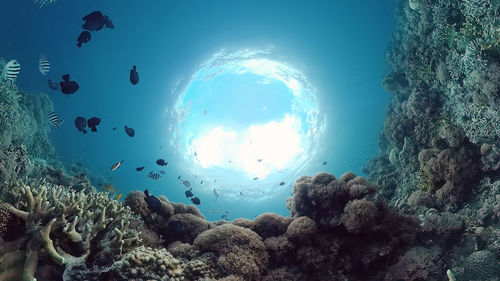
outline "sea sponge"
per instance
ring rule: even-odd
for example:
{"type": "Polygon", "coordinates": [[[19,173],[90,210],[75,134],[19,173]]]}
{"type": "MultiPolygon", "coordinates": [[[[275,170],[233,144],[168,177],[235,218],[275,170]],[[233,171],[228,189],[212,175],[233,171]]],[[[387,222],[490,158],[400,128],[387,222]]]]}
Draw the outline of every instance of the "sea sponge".
{"type": "Polygon", "coordinates": [[[378,212],[376,205],[372,202],[363,199],[361,200],[354,200],[349,202],[346,206],[342,215],[341,219],[342,223],[346,228],[349,232],[358,234],[364,232],[371,231],[373,227],[376,223],[378,212]]]}
{"type": "Polygon", "coordinates": [[[259,280],[267,265],[268,261],[268,255],[261,237],[251,230],[230,224],[225,224],[206,231],[200,234],[194,241],[193,245],[202,252],[212,252],[219,257],[218,261],[225,269],[228,273],[242,276],[246,279],[251,280],[259,280]]]}
{"type": "Polygon", "coordinates": [[[311,219],[305,216],[303,216],[293,220],[290,224],[287,229],[286,235],[291,241],[300,242],[306,242],[311,240],[312,235],[316,234],[318,230],[316,223],[311,219]]]}
{"type": "Polygon", "coordinates": [[[237,226],[243,227],[246,228],[253,229],[255,225],[255,221],[254,220],[250,220],[245,218],[238,218],[234,220],[231,223],[237,226]]]}
{"type": "Polygon", "coordinates": [[[130,191],[132,192],[128,193],[124,200],[124,204],[129,207],[135,214],[139,215],[143,218],[144,218],[151,212],[145,200],[146,197],[143,191],[130,191]]]}
{"type": "Polygon", "coordinates": [[[273,236],[277,236],[281,235],[286,232],[288,226],[293,219],[289,217],[285,217],[272,213],[265,213],[258,216],[254,219],[254,225],[252,229],[254,231],[258,234],[263,238],[265,238],[273,236]]]}
{"type": "Polygon", "coordinates": [[[191,213],[182,213],[173,215],[168,222],[165,232],[163,235],[167,244],[171,242],[179,240],[185,243],[192,243],[197,236],[204,231],[211,228],[211,224],[204,219],[197,216],[191,213]]]}

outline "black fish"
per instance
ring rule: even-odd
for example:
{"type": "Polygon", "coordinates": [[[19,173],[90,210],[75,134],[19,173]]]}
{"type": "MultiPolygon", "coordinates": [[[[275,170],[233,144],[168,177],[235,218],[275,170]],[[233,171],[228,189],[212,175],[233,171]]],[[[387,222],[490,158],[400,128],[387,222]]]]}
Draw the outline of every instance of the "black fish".
{"type": "Polygon", "coordinates": [[[149,209],[154,212],[158,212],[157,213],[161,211],[161,201],[157,198],[154,196],[149,194],[148,190],[147,189],[143,191],[146,197],[145,200],[148,205],[149,209]]]}
{"type": "Polygon", "coordinates": [[[85,133],[83,134],[87,133],[87,130],[85,129],[87,126],[87,120],[83,117],[77,117],[75,120],[75,125],[78,130],[79,131],[85,133]]]}
{"type": "Polygon", "coordinates": [[[76,92],[79,88],[79,85],[74,81],[70,81],[70,75],[68,74],[66,74],[62,76],[63,81],[59,82],[62,93],[67,94],[72,94],[76,92]]]}
{"type": "Polygon", "coordinates": [[[164,159],[159,159],[155,161],[157,162],[156,163],[161,166],[165,166],[168,165],[168,161],[167,163],[164,159]]]}
{"type": "Polygon", "coordinates": [[[256,161],[261,162],[263,161],[263,159],[259,159],[256,161]]]}
{"type": "Polygon", "coordinates": [[[148,177],[154,180],[158,180],[161,179],[161,175],[157,173],[155,173],[151,171],[147,176],[148,177]]]}
{"type": "Polygon", "coordinates": [[[199,198],[197,197],[193,197],[195,198],[191,198],[191,200],[195,205],[199,205],[201,202],[199,198]]]}
{"type": "Polygon", "coordinates": [[[284,182],[280,182],[280,184],[278,185],[282,186],[286,183],[284,182]]]}
{"type": "Polygon", "coordinates": [[[144,166],[140,167],[138,167],[137,166],[136,171],[142,171],[144,168],[144,166]]]}
{"type": "Polygon", "coordinates": [[[90,32],[86,31],[82,31],[77,39],[78,43],[77,44],[78,47],[81,47],[82,45],[82,43],[86,43],[90,41],[91,37],[91,36],[90,32]]]}
{"type": "Polygon", "coordinates": [[[202,180],[200,183],[200,185],[203,184],[204,181],[202,180]]]}
{"type": "Polygon", "coordinates": [[[190,190],[185,191],[185,194],[187,198],[192,197],[194,194],[191,192],[192,188],[188,189],[190,190]]]}
{"type": "Polygon", "coordinates": [[[324,161],[322,165],[326,165],[327,163],[327,161],[325,161],[325,163],[324,161]]]}
{"type": "Polygon", "coordinates": [[[93,117],[89,119],[88,118],[87,123],[88,127],[92,129],[90,130],[93,132],[97,132],[97,130],[96,126],[100,125],[101,119],[97,117],[93,117]]]}
{"type": "Polygon", "coordinates": [[[55,82],[50,79],[48,79],[48,85],[50,89],[55,90],[59,90],[59,86],[57,82],[55,82]]]}
{"type": "Polygon", "coordinates": [[[130,82],[134,85],[136,85],[139,81],[139,75],[137,71],[136,70],[136,65],[134,65],[130,71],[130,82]]]}
{"type": "Polygon", "coordinates": [[[134,137],[135,133],[135,130],[133,128],[127,127],[126,125],[124,126],[125,132],[126,132],[128,136],[133,137],[134,137]]]}
{"type": "Polygon", "coordinates": [[[86,21],[82,26],[82,28],[87,30],[94,31],[98,31],[102,29],[104,25],[105,26],[112,29],[115,27],[114,26],[111,21],[108,17],[103,15],[100,11],[95,11],[83,17],[83,20],[86,21]]]}
{"type": "Polygon", "coordinates": [[[245,196],[244,195],[241,191],[239,192],[241,196],[245,196]]]}
{"type": "Polygon", "coordinates": [[[118,127],[113,127],[112,130],[116,130],[117,128],[118,127]]]}
{"type": "Polygon", "coordinates": [[[167,173],[163,170],[161,170],[158,172],[162,175],[165,175],[167,173]]]}
{"type": "Polygon", "coordinates": [[[180,174],[177,179],[179,180],[181,178],[180,174]]]}
{"type": "Polygon", "coordinates": [[[259,178],[258,177],[254,177],[253,180],[258,180],[259,178]]]}

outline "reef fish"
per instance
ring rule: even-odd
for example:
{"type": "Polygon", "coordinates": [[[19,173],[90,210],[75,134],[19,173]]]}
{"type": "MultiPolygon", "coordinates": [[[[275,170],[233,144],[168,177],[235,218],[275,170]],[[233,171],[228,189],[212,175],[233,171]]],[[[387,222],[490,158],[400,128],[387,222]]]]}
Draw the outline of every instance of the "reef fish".
{"type": "Polygon", "coordinates": [[[77,39],[78,42],[77,45],[80,48],[84,42],[85,43],[90,42],[91,36],[90,32],[86,31],[82,31],[77,39]]]}
{"type": "Polygon", "coordinates": [[[125,160],[122,160],[118,162],[113,165],[112,164],[111,171],[113,171],[119,168],[124,161],[125,160]]]}
{"type": "Polygon", "coordinates": [[[59,82],[62,93],[67,94],[72,94],[76,92],[79,88],[79,85],[74,81],[70,81],[70,75],[68,74],[66,74],[62,76],[63,81],[59,82]]]}
{"type": "Polygon", "coordinates": [[[60,128],[60,123],[61,125],[64,121],[63,119],[59,119],[59,118],[55,112],[49,112],[48,115],[48,120],[51,125],[56,129],[60,128]]]}
{"type": "Polygon", "coordinates": [[[83,20],[86,21],[82,26],[83,29],[93,31],[98,31],[100,30],[105,26],[112,29],[114,28],[114,26],[109,18],[101,13],[100,11],[95,11],[83,17],[83,20]]]}
{"type": "Polygon", "coordinates": [[[136,171],[142,171],[144,168],[144,166],[140,167],[138,167],[137,166],[136,171]]]}
{"type": "Polygon", "coordinates": [[[148,189],[144,190],[145,198],[145,200],[150,210],[157,213],[161,211],[161,202],[158,198],[154,196],[149,194],[148,189]]]}
{"type": "Polygon", "coordinates": [[[197,197],[193,197],[195,198],[191,198],[191,200],[195,205],[199,205],[201,202],[199,198],[197,197]]]}
{"type": "Polygon", "coordinates": [[[166,172],[163,170],[161,170],[158,172],[162,175],[166,175],[166,172]]]}
{"type": "Polygon", "coordinates": [[[40,55],[39,62],[39,70],[41,74],[45,76],[50,70],[51,69],[50,64],[46,56],[44,55],[40,55]]]}
{"type": "Polygon", "coordinates": [[[259,178],[258,177],[254,177],[253,180],[258,180],[259,178]]]}
{"type": "Polygon", "coordinates": [[[122,196],[121,192],[120,194],[117,195],[116,199],[119,200],[122,196]]]}
{"type": "Polygon", "coordinates": [[[115,193],[116,191],[116,190],[112,184],[108,183],[109,184],[105,184],[103,187],[103,189],[109,192],[115,193]]]}
{"type": "Polygon", "coordinates": [[[181,180],[181,182],[180,180],[181,184],[185,185],[185,187],[189,188],[191,185],[190,181],[186,180],[181,180]]]}
{"type": "Polygon", "coordinates": [[[97,128],[96,127],[100,124],[101,120],[101,119],[97,117],[93,117],[89,119],[88,118],[87,123],[88,127],[92,129],[90,130],[93,132],[97,132],[97,128]]]}
{"type": "Polygon", "coordinates": [[[158,180],[161,179],[161,175],[157,173],[155,173],[151,171],[147,176],[148,177],[154,180],[158,180]]]}
{"type": "Polygon", "coordinates": [[[167,163],[164,159],[159,159],[157,160],[156,161],[157,165],[161,166],[165,166],[168,165],[168,161],[167,163]]]}
{"type": "Polygon", "coordinates": [[[285,182],[280,182],[279,186],[280,185],[281,186],[285,185],[285,182]]]}
{"type": "Polygon", "coordinates": [[[217,191],[214,187],[213,191],[216,198],[215,200],[216,202],[219,196],[217,191]]]}
{"type": "Polygon", "coordinates": [[[221,214],[221,219],[227,219],[229,215],[230,214],[223,214],[222,216],[221,214]]]}
{"type": "Polygon", "coordinates": [[[83,134],[87,133],[87,130],[85,129],[87,126],[87,120],[83,117],[77,117],[75,120],[75,125],[78,130],[79,131],[85,133],[83,134]]]}
{"type": "Polygon", "coordinates": [[[324,165],[328,164],[327,163],[327,161],[325,161],[321,164],[324,165]]]}
{"type": "Polygon", "coordinates": [[[128,127],[125,125],[124,127],[125,131],[129,137],[134,137],[135,133],[135,130],[132,128],[128,127]]]}
{"type": "Polygon", "coordinates": [[[139,81],[139,75],[137,71],[136,70],[136,65],[134,65],[130,71],[130,82],[134,85],[136,85],[139,81]]]}
{"type": "Polygon", "coordinates": [[[185,194],[187,198],[191,197],[195,194],[192,193],[192,188],[188,189],[190,190],[185,191],[185,194]]]}
{"type": "Polygon", "coordinates": [[[53,81],[50,79],[48,79],[48,85],[50,89],[55,90],[59,90],[59,85],[58,83],[53,81]]]}
{"type": "Polygon", "coordinates": [[[2,72],[2,79],[0,80],[5,80],[10,81],[11,84],[14,84],[20,72],[21,67],[17,60],[13,59],[6,64],[2,72]]]}

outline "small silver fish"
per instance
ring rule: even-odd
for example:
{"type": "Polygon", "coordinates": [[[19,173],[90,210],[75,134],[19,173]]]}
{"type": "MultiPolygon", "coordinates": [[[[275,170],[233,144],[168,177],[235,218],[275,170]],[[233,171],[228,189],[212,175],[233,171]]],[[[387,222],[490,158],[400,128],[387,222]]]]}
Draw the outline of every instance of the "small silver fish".
{"type": "Polygon", "coordinates": [[[124,161],[125,160],[122,160],[118,162],[113,165],[112,164],[111,171],[113,171],[119,168],[124,161]]]}
{"type": "Polygon", "coordinates": [[[50,64],[46,56],[46,55],[41,54],[39,60],[39,70],[41,74],[45,76],[50,70],[51,69],[50,64]]]}
{"type": "Polygon", "coordinates": [[[11,84],[14,84],[20,72],[21,67],[17,60],[13,59],[6,64],[2,72],[2,75],[1,80],[6,81],[10,81],[11,84]]]}

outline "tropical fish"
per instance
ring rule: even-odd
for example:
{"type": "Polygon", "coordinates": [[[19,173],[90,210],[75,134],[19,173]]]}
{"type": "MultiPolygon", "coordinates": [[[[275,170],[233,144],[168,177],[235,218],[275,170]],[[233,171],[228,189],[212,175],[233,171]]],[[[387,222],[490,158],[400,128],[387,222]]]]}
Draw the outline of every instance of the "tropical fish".
{"type": "Polygon", "coordinates": [[[92,129],[90,130],[93,132],[97,132],[97,130],[96,126],[100,125],[101,119],[97,117],[93,117],[89,119],[88,118],[87,123],[88,127],[92,129]]]}
{"type": "Polygon", "coordinates": [[[256,161],[261,162],[263,161],[263,159],[259,159],[256,161]]]}
{"type": "Polygon", "coordinates": [[[181,176],[179,175],[177,179],[180,180],[181,176]]]}
{"type": "Polygon", "coordinates": [[[75,120],[75,125],[78,130],[79,131],[85,133],[83,134],[87,133],[87,130],[85,129],[87,126],[87,120],[83,117],[77,117],[75,120]]]}
{"type": "Polygon", "coordinates": [[[163,170],[159,170],[159,172],[161,175],[165,175],[167,173],[163,170]]]}
{"type": "Polygon", "coordinates": [[[217,191],[214,187],[213,191],[216,198],[215,200],[216,202],[219,196],[217,191]]]}
{"type": "Polygon", "coordinates": [[[207,110],[205,108],[204,113],[204,117],[207,113],[207,110]]]}
{"type": "Polygon", "coordinates": [[[41,8],[45,5],[47,5],[55,2],[57,0],[34,0],[34,2],[32,3],[39,4],[39,8],[41,8]]]}
{"type": "Polygon", "coordinates": [[[189,188],[191,185],[190,181],[186,180],[181,180],[181,184],[185,185],[185,187],[189,188]]]}
{"type": "Polygon", "coordinates": [[[239,194],[242,196],[244,196],[244,195],[240,190],[239,194]]]}
{"type": "Polygon", "coordinates": [[[259,178],[258,177],[254,177],[253,180],[258,180],[259,178]]]}
{"type": "Polygon", "coordinates": [[[135,130],[132,128],[128,127],[125,125],[124,127],[125,131],[129,137],[134,137],[135,133],[135,130]]]}
{"type": "Polygon", "coordinates": [[[137,71],[136,70],[136,65],[134,65],[130,71],[130,82],[134,85],[136,85],[139,81],[139,75],[137,71]]]}
{"type": "Polygon", "coordinates": [[[282,186],[286,183],[284,182],[280,182],[280,184],[278,185],[282,186]]]}
{"type": "Polygon", "coordinates": [[[83,29],[93,31],[98,31],[102,29],[105,26],[112,29],[114,28],[114,26],[109,18],[101,13],[100,11],[95,11],[83,17],[83,20],[86,21],[82,26],[83,29]]]}
{"type": "Polygon", "coordinates": [[[112,130],[116,130],[117,128],[118,127],[113,127],[112,130]]]}
{"type": "Polygon", "coordinates": [[[111,171],[113,171],[119,168],[124,161],[125,160],[122,160],[118,162],[113,165],[112,164],[111,171]]]}
{"type": "Polygon", "coordinates": [[[61,125],[64,121],[63,119],[59,119],[59,118],[55,112],[49,112],[48,115],[48,119],[50,124],[56,129],[60,128],[60,123],[61,125]]]}
{"type": "Polygon", "coordinates": [[[82,43],[86,43],[90,41],[91,37],[91,36],[90,32],[86,31],[82,31],[77,39],[78,42],[77,45],[80,48],[82,45],[82,43]]]}
{"type": "Polygon", "coordinates": [[[204,181],[202,180],[200,183],[200,185],[202,185],[204,181]]]}
{"type": "Polygon", "coordinates": [[[138,167],[137,166],[136,171],[142,171],[144,168],[144,166],[140,167],[138,167]]]}
{"type": "Polygon", "coordinates": [[[161,175],[157,173],[155,173],[151,171],[147,176],[148,177],[154,180],[158,180],[161,179],[161,175]]]}
{"type": "Polygon", "coordinates": [[[157,160],[156,161],[157,165],[161,166],[165,166],[168,165],[168,161],[167,163],[164,159],[159,159],[157,160]]]}
{"type": "Polygon", "coordinates": [[[222,216],[221,214],[221,219],[227,219],[229,215],[230,214],[223,214],[222,216]]]}
{"type": "Polygon", "coordinates": [[[191,198],[191,200],[195,205],[199,205],[201,202],[199,198],[197,197],[193,197],[195,198],[191,198]]]}
{"type": "Polygon", "coordinates": [[[193,196],[194,194],[192,192],[192,188],[188,189],[190,190],[185,191],[185,196],[188,198],[193,196]]]}
{"type": "Polygon", "coordinates": [[[39,70],[41,74],[45,76],[50,70],[51,69],[50,64],[46,56],[47,55],[40,55],[39,62],[39,70]]]}
{"type": "Polygon", "coordinates": [[[10,81],[11,84],[14,84],[20,72],[21,67],[17,60],[13,59],[6,64],[2,72],[2,80],[10,81]]]}
{"type": "Polygon", "coordinates": [[[157,198],[154,196],[149,194],[148,189],[144,190],[145,198],[145,200],[150,210],[157,213],[161,211],[161,201],[157,198]]]}
{"type": "Polygon", "coordinates": [[[63,81],[59,83],[62,93],[67,94],[72,94],[76,92],[79,88],[79,85],[74,81],[70,81],[70,75],[68,74],[66,74],[62,76],[63,81]]]}
{"type": "Polygon", "coordinates": [[[327,161],[325,161],[321,164],[324,165],[328,164],[327,163],[327,161]]]}
{"type": "Polygon", "coordinates": [[[116,191],[113,185],[109,183],[107,185],[106,183],[103,187],[103,189],[109,192],[115,193],[116,191]]]}
{"type": "Polygon", "coordinates": [[[50,89],[55,90],[59,90],[59,85],[58,83],[53,81],[50,79],[48,79],[48,85],[50,89]]]}
{"type": "Polygon", "coordinates": [[[119,200],[122,196],[121,192],[120,194],[117,195],[116,199],[119,200]]]}

